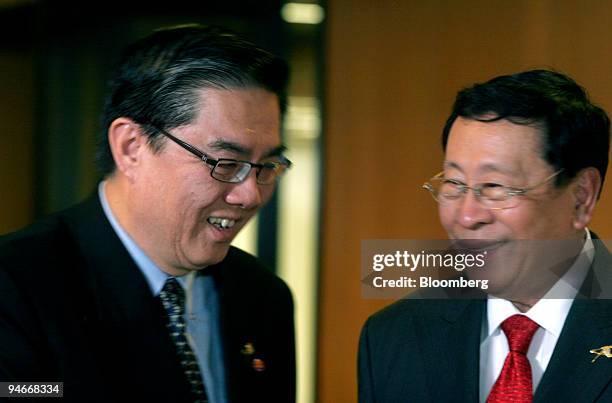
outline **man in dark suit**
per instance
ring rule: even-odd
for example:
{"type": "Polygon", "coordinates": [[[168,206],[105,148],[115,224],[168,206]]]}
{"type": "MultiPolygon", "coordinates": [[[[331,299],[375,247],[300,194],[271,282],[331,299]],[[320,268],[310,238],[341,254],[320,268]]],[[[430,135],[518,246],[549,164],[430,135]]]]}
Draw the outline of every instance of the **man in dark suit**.
{"type": "Polygon", "coordinates": [[[279,132],[288,74],[286,62],[226,31],[198,26],[182,26],[157,31],[128,47],[112,80],[103,118],[106,134],[99,156],[105,176],[94,195],[84,202],[0,240],[0,382],[62,382],[65,402],[295,402],[295,367],[293,305],[289,288],[254,257],[229,245],[240,230],[271,197],[277,180],[291,164],[284,156],[279,132]]]}
{"type": "Polygon", "coordinates": [[[488,254],[484,271],[466,274],[490,281],[488,291],[479,299],[440,299],[440,290],[423,289],[371,316],[362,329],[359,351],[359,402],[608,402],[612,401],[612,354],[606,355],[612,342],[612,259],[603,242],[588,230],[607,170],[610,136],[608,115],[590,102],[584,90],[567,76],[547,70],[534,70],[493,79],[460,91],[443,132],[444,170],[425,185],[438,203],[440,220],[453,242],[472,252],[488,254]]]}

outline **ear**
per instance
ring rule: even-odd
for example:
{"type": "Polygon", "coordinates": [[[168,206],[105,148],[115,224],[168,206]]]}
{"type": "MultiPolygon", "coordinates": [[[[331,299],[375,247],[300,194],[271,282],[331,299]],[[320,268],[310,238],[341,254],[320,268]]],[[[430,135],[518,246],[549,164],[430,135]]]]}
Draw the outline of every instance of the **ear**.
{"type": "Polygon", "coordinates": [[[574,216],[573,221],[574,227],[578,230],[584,229],[591,221],[601,187],[601,177],[598,170],[592,166],[581,170],[574,179],[572,184],[574,201],[574,216]]]}
{"type": "Polygon", "coordinates": [[[112,154],[118,171],[128,178],[132,182],[136,173],[136,169],[141,162],[142,151],[146,149],[146,144],[147,140],[138,124],[128,118],[121,117],[114,120],[109,127],[108,132],[108,138],[112,154]]]}

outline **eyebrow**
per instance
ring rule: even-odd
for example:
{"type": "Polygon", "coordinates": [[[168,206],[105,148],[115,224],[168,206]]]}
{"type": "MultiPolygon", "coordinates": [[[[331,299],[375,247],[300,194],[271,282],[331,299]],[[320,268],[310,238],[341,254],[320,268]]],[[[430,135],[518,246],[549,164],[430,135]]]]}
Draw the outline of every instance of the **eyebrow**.
{"type": "MultiPolygon", "coordinates": [[[[208,146],[211,150],[218,151],[227,151],[235,153],[243,156],[248,157],[252,155],[252,150],[239,144],[235,142],[219,139],[208,144],[208,146]]],[[[264,158],[280,156],[288,149],[285,145],[280,145],[269,150],[264,156],[264,158]]]]}
{"type": "MultiPolygon", "coordinates": [[[[506,169],[495,164],[487,163],[478,168],[478,171],[481,171],[482,173],[495,172],[503,174],[511,175],[515,175],[516,173],[515,171],[510,169],[506,169]]],[[[453,162],[449,162],[445,161],[444,164],[444,168],[449,168],[456,169],[463,172],[462,168],[458,164],[453,162]]]]}

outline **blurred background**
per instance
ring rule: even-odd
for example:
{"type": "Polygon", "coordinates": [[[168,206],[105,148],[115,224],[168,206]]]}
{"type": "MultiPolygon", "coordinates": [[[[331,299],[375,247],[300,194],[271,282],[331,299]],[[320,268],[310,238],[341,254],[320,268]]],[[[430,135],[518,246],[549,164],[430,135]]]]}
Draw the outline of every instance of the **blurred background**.
{"type": "MultiPolygon", "coordinates": [[[[192,2],[180,0],[156,5],[134,1],[92,1],[88,2],[0,0],[0,234],[15,230],[44,215],[68,206],[92,193],[99,178],[93,162],[95,145],[100,134],[98,119],[109,71],[124,45],[160,26],[194,22],[226,25],[288,60],[292,70],[289,105],[283,135],[295,166],[283,180],[273,201],[236,240],[236,244],[260,256],[291,286],[296,303],[299,403],[356,401],[356,356],[359,331],[367,316],[393,301],[362,299],[360,284],[360,242],[365,239],[441,239],[446,237],[438,222],[434,201],[419,186],[441,168],[440,133],[457,90],[497,75],[533,68],[553,68],[570,75],[586,88],[594,101],[612,114],[612,1],[544,0],[489,1],[481,0],[335,0],[321,1],[223,0],[192,2]]],[[[612,190],[609,182],[603,193],[592,227],[604,240],[612,238],[612,190]]]]}

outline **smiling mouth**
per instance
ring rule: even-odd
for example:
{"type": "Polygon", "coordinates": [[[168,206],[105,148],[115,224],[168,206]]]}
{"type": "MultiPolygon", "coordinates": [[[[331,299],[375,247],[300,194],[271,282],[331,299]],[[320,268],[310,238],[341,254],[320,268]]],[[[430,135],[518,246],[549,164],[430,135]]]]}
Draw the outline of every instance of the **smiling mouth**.
{"type": "Polygon", "coordinates": [[[235,225],[236,221],[236,220],[226,218],[216,217],[209,217],[207,220],[209,224],[210,224],[220,229],[227,229],[231,228],[235,225]]]}

